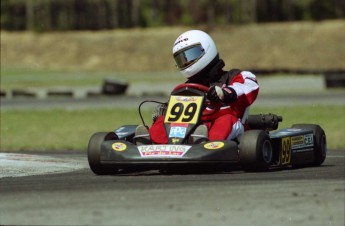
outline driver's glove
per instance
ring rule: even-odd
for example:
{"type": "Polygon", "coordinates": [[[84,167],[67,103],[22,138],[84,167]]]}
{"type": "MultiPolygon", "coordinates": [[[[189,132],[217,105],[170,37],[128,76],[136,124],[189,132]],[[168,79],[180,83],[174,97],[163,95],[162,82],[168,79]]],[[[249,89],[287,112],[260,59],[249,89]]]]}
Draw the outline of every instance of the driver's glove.
{"type": "Polygon", "coordinates": [[[167,103],[163,103],[165,104],[161,104],[157,105],[155,109],[153,110],[152,115],[152,121],[154,122],[161,116],[165,115],[166,113],[167,107],[167,103]]]}
{"type": "Polygon", "coordinates": [[[218,86],[211,86],[208,91],[207,94],[206,98],[213,102],[219,102],[230,103],[236,100],[237,99],[237,95],[235,90],[232,88],[228,86],[222,88],[218,86]]]}

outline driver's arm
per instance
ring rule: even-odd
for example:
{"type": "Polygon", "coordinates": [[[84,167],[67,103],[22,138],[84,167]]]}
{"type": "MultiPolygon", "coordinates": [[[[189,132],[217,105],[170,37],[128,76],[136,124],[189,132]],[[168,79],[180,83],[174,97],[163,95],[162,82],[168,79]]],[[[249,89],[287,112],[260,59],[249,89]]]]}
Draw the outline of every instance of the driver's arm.
{"type": "Polygon", "coordinates": [[[242,72],[236,75],[230,82],[230,84],[225,84],[221,87],[217,86],[211,86],[207,94],[207,98],[212,101],[216,102],[231,103],[239,99],[244,100],[248,106],[254,102],[258,94],[259,88],[255,75],[250,72],[246,71],[242,71],[242,72]]]}

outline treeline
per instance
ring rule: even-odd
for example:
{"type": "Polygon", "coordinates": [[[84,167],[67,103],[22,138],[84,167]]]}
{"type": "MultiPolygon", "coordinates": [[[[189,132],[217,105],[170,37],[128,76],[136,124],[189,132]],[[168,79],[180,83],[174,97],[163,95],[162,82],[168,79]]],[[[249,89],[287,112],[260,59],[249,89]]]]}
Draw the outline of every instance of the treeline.
{"type": "Polygon", "coordinates": [[[169,26],[174,25],[207,25],[212,26],[218,24],[236,24],[286,21],[317,20],[345,18],[345,0],[1,0],[1,29],[13,31],[20,30],[46,31],[69,30],[94,30],[124,28],[139,27],[169,26]]]}

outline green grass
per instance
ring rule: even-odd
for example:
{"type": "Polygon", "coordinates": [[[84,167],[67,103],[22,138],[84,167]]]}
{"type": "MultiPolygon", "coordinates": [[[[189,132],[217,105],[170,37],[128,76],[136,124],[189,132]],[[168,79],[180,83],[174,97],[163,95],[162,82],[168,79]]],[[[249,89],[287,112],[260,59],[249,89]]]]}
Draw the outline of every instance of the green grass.
{"type": "MultiPolygon", "coordinates": [[[[129,124],[141,124],[140,120],[136,110],[120,109],[113,110],[109,109],[94,109],[90,110],[69,110],[15,111],[1,111],[1,122],[0,151],[30,150],[86,150],[88,141],[90,137],[94,132],[103,131],[110,131],[122,125],[129,124]]],[[[311,123],[320,124],[324,129],[327,135],[329,148],[341,149],[345,149],[345,117],[345,108],[341,106],[331,106],[313,107],[308,107],[264,108],[254,107],[251,114],[272,112],[283,116],[285,120],[281,123],[280,128],[289,127],[295,123],[311,123]]],[[[147,121],[150,116],[150,111],[143,112],[147,121]]]]}
{"type": "Polygon", "coordinates": [[[304,123],[319,124],[325,131],[328,141],[328,147],[335,149],[345,149],[345,116],[345,106],[304,106],[306,107],[299,106],[296,107],[283,107],[261,108],[253,107],[251,113],[252,114],[265,112],[265,113],[269,112],[277,114],[283,116],[283,121],[278,128],[285,128],[290,127],[294,124],[304,123]]]}
{"type": "Polygon", "coordinates": [[[11,111],[1,112],[1,150],[60,150],[64,149],[71,150],[76,150],[85,149],[89,138],[94,132],[101,131],[110,131],[124,124],[136,124],[140,123],[136,110],[112,110],[108,109],[96,110],[90,110],[70,111],[60,110],[36,111],[11,111]]]}
{"type": "Polygon", "coordinates": [[[114,79],[130,83],[138,83],[142,82],[155,83],[167,83],[177,84],[183,82],[184,80],[177,70],[174,72],[143,72],[139,73],[135,72],[83,72],[65,71],[41,69],[32,69],[10,68],[1,68],[1,82],[0,87],[2,90],[6,90],[28,88],[41,88],[64,87],[68,87],[72,88],[77,87],[100,87],[104,79],[114,79]]]}

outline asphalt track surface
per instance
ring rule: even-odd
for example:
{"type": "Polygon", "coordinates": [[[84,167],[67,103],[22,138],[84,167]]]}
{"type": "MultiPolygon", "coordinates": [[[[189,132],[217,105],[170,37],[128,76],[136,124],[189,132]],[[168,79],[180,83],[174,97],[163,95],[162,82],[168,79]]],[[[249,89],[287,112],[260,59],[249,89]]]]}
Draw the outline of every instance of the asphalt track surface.
{"type": "Polygon", "coordinates": [[[207,171],[171,174],[162,174],[157,171],[133,172],[107,176],[96,176],[89,170],[85,152],[74,152],[44,153],[51,158],[63,160],[74,160],[82,166],[80,169],[68,172],[39,175],[0,178],[0,225],[180,225],[318,225],[327,226],[344,225],[345,197],[344,167],[345,157],[344,151],[335,151],[329,150],[325,163],[320,167],[300,168],[257,173],[253,172],[249,173],[243,171],[239,168],[234,168],[227,172],[207,171]]]}

